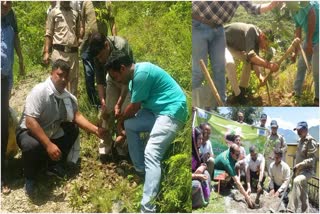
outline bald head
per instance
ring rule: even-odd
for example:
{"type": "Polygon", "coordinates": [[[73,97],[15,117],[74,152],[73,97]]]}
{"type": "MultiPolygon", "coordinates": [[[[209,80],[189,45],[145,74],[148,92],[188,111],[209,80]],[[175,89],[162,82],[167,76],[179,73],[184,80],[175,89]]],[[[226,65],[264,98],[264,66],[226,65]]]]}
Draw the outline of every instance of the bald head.
{"type": "Polygon", "coordinates": [[[238,159],[240,155],[240,147],[236,144],[235,143],[230,146],[230,151],[231,155],[234,160],[238,160],[238,159]]]}

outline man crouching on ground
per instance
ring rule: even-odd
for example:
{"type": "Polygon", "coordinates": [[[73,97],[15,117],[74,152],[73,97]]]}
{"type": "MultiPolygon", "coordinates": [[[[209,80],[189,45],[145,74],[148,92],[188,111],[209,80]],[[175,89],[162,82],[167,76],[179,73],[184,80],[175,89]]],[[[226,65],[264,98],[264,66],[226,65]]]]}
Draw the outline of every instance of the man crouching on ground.
{"type": "Polygon", "coordinates": [[[25,186],[25,191],[28,196],[33,196],[36,174],[40,167],[40,163],[47,159],[48,164],[47,175],[55,175],[59,177],[64,177],[65,173],[63,165],[71,148],[78,136],[79,132],[79,127],[94,134],[100,138],[104,136],[105,130],[90,123],[78,110],[77,101],[75,97],[65,89],[69,81],[68,76],[70,71],[70,67],[67,62],[59,59],[53,63],[52,68],[51,76],[41,83],[35,86],[27,96],[25,106],[17,132],[17,142],[22,152],[24,175],[26,179],[25,186]]]}
{"type": "Polygon", "coordinates": [[[161,162],[171,143],[174,139],[177,133],[182,127],[187,117],[186,98],[181,88],[169,74],[159,67],[148,62],[138,63],[134,64],[132,60],[126,53],[113,51],[106,65],[106,69],[111,77],[116,81],[125,84],[129,84],[129,89],[131,93],[131,101],[120,118],[120,122],[124,120],[124,126],[128,142],[129,154],[137,172],[143,176],[145,172],[145,182],[144,186],[141,211],[144,212],[156,212],[156,207],[152,202],[159,190],[161,175],[161,162]],[[144,143],[139,137],[140,132],[150,132],[150,136],[146,146],[144,148],[144,143]]]}

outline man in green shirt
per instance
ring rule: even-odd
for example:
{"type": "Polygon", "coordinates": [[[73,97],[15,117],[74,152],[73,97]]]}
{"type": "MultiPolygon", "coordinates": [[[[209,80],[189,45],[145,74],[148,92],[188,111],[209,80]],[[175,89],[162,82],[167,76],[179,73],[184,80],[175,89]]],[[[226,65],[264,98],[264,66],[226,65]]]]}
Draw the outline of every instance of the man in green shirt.
{"type": "Polygon", "coordinates": [[[129,84],[129,89],[131,93],[131,100],[119,120],[124,122],[125,131],[127,138],[130,156],[137,172],[141,175],[145,177],[143,196],[141,203],[141,212],[156,212],[156,207],[153,201],[159,192],[161,176],[161,163],[166,152],[170,149],[170,145],[179,131],[183,126],[186,121],[188,113],[186,103],[186,98],[183,91],[176,81],[164,70],[158,66],[148,62],[136,63],[124,52],[113,52],[110,57],[105,67],[112,79],[123,84],[129,84]],[[140,137],[140,132],[150,132],[150,136],[147,143],[144,147],[144,142],[140,137]]]}
{"type": "Polygon", "coordinates": [[[253,203],[250,198],[249,196],[243,187],[240,181],[240,179],[237,175],[235,169],[235,165],[240,155],[240,147],[236,144],[232,144],[229,149],[221,153],[216,157],[215,162],[214,169],[223,170],[224,170],[230,175],[237,186],[237,187],[242,195],[244,196],[247,203],[250,208],[253,208],[253,203]]]}

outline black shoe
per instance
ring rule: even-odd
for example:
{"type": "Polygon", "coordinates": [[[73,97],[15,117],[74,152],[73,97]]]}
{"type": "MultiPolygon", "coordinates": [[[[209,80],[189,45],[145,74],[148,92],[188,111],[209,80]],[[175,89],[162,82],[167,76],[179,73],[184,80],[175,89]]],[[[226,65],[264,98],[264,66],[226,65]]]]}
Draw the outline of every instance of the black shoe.
{"type": "Polygon", "coordinates": [[[47,174],[47,175],[52,176],[56,176],[57,178],[64,179],[62,178],[66,177],[66,173],[64,169],[60,164],[55,164],[57,165],[49,166],[48,165],[47,174]]]}
{"type": "Polygon", "coordinates": [[[245,90],[243,87],[239,95],[235,97],[235,101],[240,104],[245,104],[247,101],[245,97],[245,90]]]}
{"type": "Polygon", "coordinates": [[[25,194],[29,197],[32,197],[34,192],[35,181],[32,179],[26,179],[24,187],[25,194]]]}

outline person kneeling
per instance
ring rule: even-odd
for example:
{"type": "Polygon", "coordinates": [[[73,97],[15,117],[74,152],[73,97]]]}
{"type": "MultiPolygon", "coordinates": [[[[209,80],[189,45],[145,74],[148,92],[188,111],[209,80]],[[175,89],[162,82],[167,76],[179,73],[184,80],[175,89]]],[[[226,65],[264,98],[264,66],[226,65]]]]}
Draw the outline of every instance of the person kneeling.
{"type": "Polygon", "coordinates": [[[69,77],[70,67],[67,62],[59,59],[54,62],[52,66],[51,76],[41,83],[35,86],[27,96],[25,106],[17,132],[17,142],[22,152],[24,175],[26,179],[25,186],[25,191],[28,196],[32,196],[34,191],[34,187],[36,175],[40,168],[40,164],[46,161],[48,165],[47,172],[48,175],[55,175],[60,178],[65,176],[63,165],[71,148],[79,134],[79,127],[94,134],[100,138],[102,138],[106,130],[96,126],[90,122],[78,111],[77,100],[75,96],[70,93],[65,89],[68,83],[69,77]]]}

